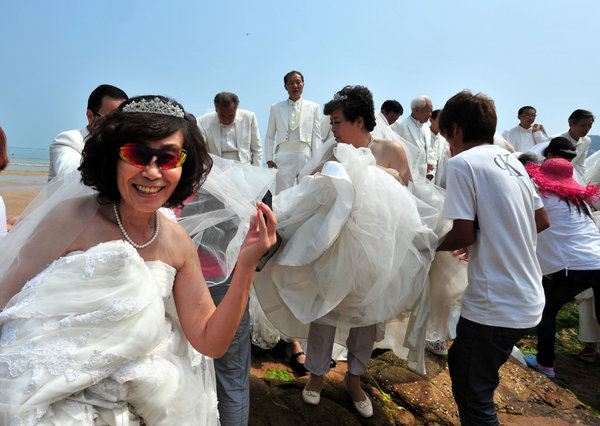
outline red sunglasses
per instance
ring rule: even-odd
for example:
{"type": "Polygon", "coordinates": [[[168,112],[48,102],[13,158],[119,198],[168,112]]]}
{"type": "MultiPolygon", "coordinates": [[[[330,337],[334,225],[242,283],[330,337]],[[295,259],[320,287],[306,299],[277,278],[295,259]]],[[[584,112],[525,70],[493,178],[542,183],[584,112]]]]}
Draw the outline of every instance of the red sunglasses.
{"type": "Polygon", "coordinates": [[[160,169],[165,170],[181,167],[187,156],[187,150],[180,148],[166,148],[156,149],[150,148],[142,144],[129,143],[119,147],[119,157],[128,164],[141,168],[146,167],[156,156],[156,163],[160,169]]]}

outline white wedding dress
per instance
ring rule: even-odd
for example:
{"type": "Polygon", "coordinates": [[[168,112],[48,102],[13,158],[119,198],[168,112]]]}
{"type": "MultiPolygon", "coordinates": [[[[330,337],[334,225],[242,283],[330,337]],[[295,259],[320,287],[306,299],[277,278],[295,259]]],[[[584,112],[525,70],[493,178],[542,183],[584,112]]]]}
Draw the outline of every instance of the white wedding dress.
{"type": "MultiPolygon", "coordinates": [[[[280,250],[255,277],[255,289],[265,315],[285,337],[306,338],[309,324],[315,321],[345,329],[384,323],[403,313],[402,318],[409,317],[406,335],[399,344],[409,349],[408,360],[413,369],[424,372],[423,345],[429,305],[429,292],[427,277],[438,239],[435,231],[441,222],[439,211],[423,202],[386,172],[378,168],[370,150],[340,143],[332,148],[338,161],[329,161],[324,164],[321,172],[304,178],[298,185],[282,192],[274,198],[274,210],[278,216],[278,230],[284,241],[280,250]]],[[[344,335],[338,333],[336,340],[343,343],[344,335]]]]}
{"type": "Polygon", "coordinates": [[[196,352],[187,341],[180,326],[172,296],[172,287],[176,270],[160,261],[144,262],[135,249],[124,241],[111,241],[58,259],[26,284],[10,301],[0,315],[0,423],[4,425],[201,425],[218,424],[216,390],[212,360],[196,352]]]}

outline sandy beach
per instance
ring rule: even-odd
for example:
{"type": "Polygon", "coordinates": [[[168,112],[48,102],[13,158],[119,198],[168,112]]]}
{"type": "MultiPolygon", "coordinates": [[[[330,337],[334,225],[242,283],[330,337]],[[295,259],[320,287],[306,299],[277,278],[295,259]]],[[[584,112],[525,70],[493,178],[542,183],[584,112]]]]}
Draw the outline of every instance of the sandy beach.
{"type": "Polygon", "coordinates": [[[0,195],[3,199],[7,210],[7,218],[19,215],[25,208],[45,186],[47,173],[44,172],[16,171],[5,172],[0,175],[2,178],[0,181],[0,195]],[[36,177],[35,181],[30,181],[32,177],[36,177]]]}

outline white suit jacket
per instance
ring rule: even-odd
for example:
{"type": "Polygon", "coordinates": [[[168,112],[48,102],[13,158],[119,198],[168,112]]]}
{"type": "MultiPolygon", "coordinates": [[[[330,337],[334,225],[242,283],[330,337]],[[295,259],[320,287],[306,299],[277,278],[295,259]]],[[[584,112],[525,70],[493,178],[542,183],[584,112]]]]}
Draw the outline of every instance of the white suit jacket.
{"type": "MultiPolygon", "coordinates": [[[[267,131],[265,137],[265,155],[266,161],[273,161],[274,154],[276,146],[282,143],[288,142],[288,122],[289,114],[288,99],[271,106],[267,131]]],[[[311,155],[314,155],[321,143],[320,124],[320,109],[317,103],[302,99],[302,104],[300,118],[300,139],[304,142],[309,143],[311,147],[311,155]]]]}
{"type": "Polygon", "coordinates": [[[63,132],[56,136],[49,148],[49,158],[50,156],[48,181],[57,176],[63,176],[77,169],[81,162],[81,154],[84,147],[84,142],[89,134],[87,128],[77,130],[72,130],[63,132]]]}
{"type": "MultiPolygon", "coordinates": [[[[412,118],[413,117],[408,117],[401,122],[399,135],[404,139],[415,146],[419,153],[419,158],[416,160],[419,168],[418,172],[424,176],[426,173],[426,166],[429,164],[435,168],[437,162],[436,156],[432,146],[431,133],[429,128],[425,123],[423,126],[423,130],[425,134],[425,143],[424,145],[420,138],[420,130],[412,118]]],[[[430,173],[435,175],[435,169],[430,173]]]]}
{"type": "Polygon", "coordinates": [[[545,142],[548,138],[545,130],[543,127],[534,134],[532,126],[528,129],[524,129],[519,125],[516,126],[503,132],[502,135],[514,148],[518,152],[529,152],[534,145],[545,142]]]}
{"type": "MultiPolygon", "coordinates": [[[[237,108],[236,117],[234,121],[236,141],[241,164],[251,164],[262,168],[262,146],[256,118],[253,112],[237,108]]],[[[207,146],[208,151],[213,154],[218,156],[222,156],[221,135],[221,126],[216,112],[211,112],[197,119],[198,126],[207,146]]]]}
{"type": "Polygon", "coordinates": [[[563,133],[554,137],[560,136],[565,138],[572,142],[575,145],[577,153],[575,157],[571,162],[574,168],[579,174],[581,176],[585,176],[585,159],[586,159],[588,150],[591,145],[591,139],[587,136],[582,137],[578,140],[574,140],[571,136],[569,130],[568,130],[563,133]]]}

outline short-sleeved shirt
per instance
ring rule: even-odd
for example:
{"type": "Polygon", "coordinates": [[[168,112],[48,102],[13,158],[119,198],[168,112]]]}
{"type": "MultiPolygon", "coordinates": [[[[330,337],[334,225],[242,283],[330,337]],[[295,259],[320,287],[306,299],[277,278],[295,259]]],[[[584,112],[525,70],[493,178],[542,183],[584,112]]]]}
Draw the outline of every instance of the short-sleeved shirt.
{"type": "Polygon", "coordinates": [[[484,325],[522,329],[534,326],[539,322],[545,301],[541,280],[541,271],[536,255],[537,233],[535,219],[535,210],[544,207],[523,165],[507,151],[497,146],[484,144],[476,146],[459,154],[448,161],[446,170],[447,192],[443,213],[444,217],[452,220],[459,219],[475,221],[477,228],[476,241],[469,248],[468,285],[463,296],[461,315],[470,320],[484,325]]]}

